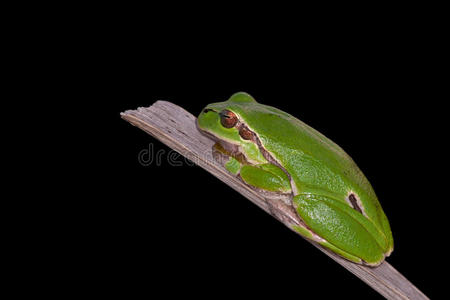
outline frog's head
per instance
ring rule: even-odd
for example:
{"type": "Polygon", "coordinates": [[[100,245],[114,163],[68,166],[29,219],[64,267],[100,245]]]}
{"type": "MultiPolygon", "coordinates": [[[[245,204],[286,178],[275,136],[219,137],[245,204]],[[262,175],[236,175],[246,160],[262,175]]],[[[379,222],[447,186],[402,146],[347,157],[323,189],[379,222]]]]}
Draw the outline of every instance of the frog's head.
{"type": "Polygon", "coordinates": [[[246,158],[249,162],[266,162],[256,143],[254,133],[245,125],[243,119],[246,114],[257,102],[247,93],[240,92],[233,95],[227,101],[214,103],[207,105],[202,111],[198,117],[197,122],[198,129],[214,139],[225,148],[230,149],[230,145],[239,146],[239,150],[246,158]]]}
{"type": "MultiPolygon", "coordinates": [[[[256,103],[256,100],[248,94],[243,92],[239,92],[231,96],[227,101],[214,103],[207,105],[202,111],[198,117],[197,124],[200,130],[213,136],[217,139],[227,141],[236,144],[241,142],[242,138],[239,133],[239,128],[241,124],[241,119],[240,115],[245,109],[246,106],[256,103]]],[[[241,135],[246,133],[241,131],[241,135]]]]}

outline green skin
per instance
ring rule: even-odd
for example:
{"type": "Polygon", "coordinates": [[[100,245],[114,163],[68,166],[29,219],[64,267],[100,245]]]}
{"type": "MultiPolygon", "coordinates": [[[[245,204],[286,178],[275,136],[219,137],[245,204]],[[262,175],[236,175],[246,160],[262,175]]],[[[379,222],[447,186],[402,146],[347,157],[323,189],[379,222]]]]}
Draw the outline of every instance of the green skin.
{"type": "Polygon", "coordinates": [[[393,238],[388,220],[369,182],[354,162],[340,147],[320,133],[289,114],[270,106],[257,103],[251,96],[245,93],[236,93],[227,101],[207,105],[198,118],[198,128],[212,136],[221,144],[238,146],[240,157],[234,151],[222,151],[224,156],[228,157],[225,167],[232,173],[238,175],[247,184],[258,189],[270,192],[290,195],[291,202],[302,222],[302,226],[292,226],[298,233],[320,244],[334,252],[351,261],[372,266],[378,265],[393,251],[393,238]],[[226,118],[223,112],[231,112],[238,121],[234,127],[226,128],[220,120],[226,118]],[[245,140],[238,132],[244,127],[252,133],[255,138],[245,140]]]}

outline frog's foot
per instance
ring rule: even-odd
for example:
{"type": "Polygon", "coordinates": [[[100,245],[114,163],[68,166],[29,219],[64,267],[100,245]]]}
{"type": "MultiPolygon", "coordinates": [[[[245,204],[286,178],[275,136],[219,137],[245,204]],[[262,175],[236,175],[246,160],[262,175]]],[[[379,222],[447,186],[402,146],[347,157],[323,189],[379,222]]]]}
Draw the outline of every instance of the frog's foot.
{"type": "Polygon", "coordinates": [[[306,225],[305,227],[296,226],[294,229],[302,235],[317,242],[323,246],[351,261],[358,263],[363,263],[372,266],[379,265],[384,259],[386,254],[389,250],[388,242],[384,234],[368,219],[361,213],[344,202],[323,195],[305,194],[296,195],[293,199],[293,204],[298,214],[306,225]]]}

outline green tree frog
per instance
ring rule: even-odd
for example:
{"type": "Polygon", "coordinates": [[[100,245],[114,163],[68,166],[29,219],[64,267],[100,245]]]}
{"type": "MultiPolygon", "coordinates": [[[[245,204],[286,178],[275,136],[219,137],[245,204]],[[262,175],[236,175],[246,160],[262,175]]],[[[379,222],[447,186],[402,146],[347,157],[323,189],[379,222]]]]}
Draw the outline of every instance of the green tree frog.
{"type": "Polygon", "coordinates": [[[197,126],[200,130],[217,141],[213,148],[214,157],[222,161],[227,170],[238,177],[245,183],[260,192],[287,196],[287,202],[301,222],[292,229],[352,262],[374,266],[378,265],[393,251],[393,238],[388,220],[371,185],[352,159],[339,146],[317,131],[291,115],[276,108],[259,103],[247,93],[240,92],[233,95],[228,101],[208,104],[198,117],[197,126]]]}

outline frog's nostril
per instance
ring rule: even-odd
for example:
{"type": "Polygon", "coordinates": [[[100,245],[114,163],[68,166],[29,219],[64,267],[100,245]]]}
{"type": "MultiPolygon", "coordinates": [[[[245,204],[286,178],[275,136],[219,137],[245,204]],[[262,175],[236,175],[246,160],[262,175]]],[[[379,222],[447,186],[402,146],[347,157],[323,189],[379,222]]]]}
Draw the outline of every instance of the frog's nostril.
{"type": "Polygon", "coordinates": [[[210,111],[214,111],[211,109],[205,109],[204,108],[203,113],[206,113],[210,111]]]}

